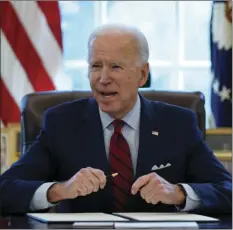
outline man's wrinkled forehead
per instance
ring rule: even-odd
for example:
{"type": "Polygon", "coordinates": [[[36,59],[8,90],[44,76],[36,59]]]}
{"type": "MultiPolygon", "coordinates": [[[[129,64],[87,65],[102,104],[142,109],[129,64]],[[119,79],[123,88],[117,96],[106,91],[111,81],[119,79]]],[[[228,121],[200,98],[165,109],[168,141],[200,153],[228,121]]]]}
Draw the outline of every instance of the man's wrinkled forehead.
{"type": "Polygon", "coordinates": [[[127,35],[123,35],[109,34],[107,35],[101,35],[94,38],[92,40],[90,43],[89,50],[89,58],[96,55],[113,55],[122,54],[123,57],[128,57],[126,58],[135,57],[137,54],[137,49],[135,39],[132,38],[134,37],[127,35]]]}

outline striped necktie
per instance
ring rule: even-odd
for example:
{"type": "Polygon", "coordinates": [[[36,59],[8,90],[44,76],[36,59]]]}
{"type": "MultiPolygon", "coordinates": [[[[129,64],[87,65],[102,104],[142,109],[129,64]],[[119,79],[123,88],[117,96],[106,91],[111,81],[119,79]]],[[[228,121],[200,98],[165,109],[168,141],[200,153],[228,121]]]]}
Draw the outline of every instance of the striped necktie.
{"type": "Polygon", "coordinates": [[[112,173],[118,172],[120,174],[112,179],[112,187],[114,199],[114,211],[118,212],[122,212],[127,211],[127,203],[131,195],[131,188],[134,179],[132,162],[131,157],[129,146],[121,131],[124,125],[124,121],[120,120],[114,120],[113,123],[114,128],[114,132],[111,138],[110,143],[109,161],[110,165],[110,169],[112,173]]]}

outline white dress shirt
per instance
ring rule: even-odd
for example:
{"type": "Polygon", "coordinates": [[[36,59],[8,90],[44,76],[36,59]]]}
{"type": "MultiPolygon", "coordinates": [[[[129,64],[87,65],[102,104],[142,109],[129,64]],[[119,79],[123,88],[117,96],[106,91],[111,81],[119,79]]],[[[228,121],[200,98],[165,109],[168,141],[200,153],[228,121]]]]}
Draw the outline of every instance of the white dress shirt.
{"type": "MultiPolygon", "coordinates": [[[[140,99],[138,95],[136,103],[130,112],[124,117],[121,119],[126,123],[122,129],[122,133],[129,145],[132,161],[133,166],[134,174],[136,173],[136,166],[138,154],[139,138],[140,111],[141,108],[140,99]]],[[[38,188],[35,193],[30,204],[30,210],[33,211],[41,209],[45,209],[54,206],[54,204],[49,203],[47,199],[47,191],[54,182],[49,183],[45,183],[38,188]]],[[[112,124],[113,118],[108,114],[103,112],[99,109],[100,116],[104,133],[104,137],[107,159],[109,155],[109,150],[110,140],[113,133],[114,132],[114,128],[112,124]]],[[[190,211],[197,208],[200,204],[200,200],[197,195],[191,187],[187,184],[181,184],[185,190],[187,194],[185,208],[179,211],[190,211]]],[[[177,207],[178,211],[180,209],[177,207]]]]}

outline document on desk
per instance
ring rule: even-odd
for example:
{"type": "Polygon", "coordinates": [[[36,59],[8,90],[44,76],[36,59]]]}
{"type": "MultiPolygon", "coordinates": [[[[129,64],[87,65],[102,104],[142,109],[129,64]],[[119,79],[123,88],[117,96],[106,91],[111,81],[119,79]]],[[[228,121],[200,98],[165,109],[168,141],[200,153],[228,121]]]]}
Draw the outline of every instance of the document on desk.
{"type": "Polygon", "coordinates": [[[128,219],[123,217],[121,217],[114,215],[102,213],[28,213],[27,215],[31,218],[35,219],[42,222],[49,223],[55,223],[74,222],[82,222],[80,221],[87,222],[96,222],[100,221],[103,222],[107,221],[111,222],[120,221],[128,221],[128,219]]]}
{"type": "Polygon", "coordinates": [[[187,229],[189,230],[194,229],[198,229],[198,224],[195,222],[117,222],[114,224],[114,228],[117,229],[187,229]]]}
{"type": "Polygon", "coordinates": [[[75,222],[72,227],[75,228],[90,229],[113,229],[114,227],[114,222],[109,221],[107,222],[103,222],[97,221],[99,222],[75,222]]]}
{"type": "Polygon", "coordinates": [[[218,219],[206,216],[194,214],[191,214],[179,212],[180,213],[114,213],[117,215],[122,217],[129,218],[134,220],[145,221],[182,221],[180,222],[189,221],[218,221],[218,219]]]}

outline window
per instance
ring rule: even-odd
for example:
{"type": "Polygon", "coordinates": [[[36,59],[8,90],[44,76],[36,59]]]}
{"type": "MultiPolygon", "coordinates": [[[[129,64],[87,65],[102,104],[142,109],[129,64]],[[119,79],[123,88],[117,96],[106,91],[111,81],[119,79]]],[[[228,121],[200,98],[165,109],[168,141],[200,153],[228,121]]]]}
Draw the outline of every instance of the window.
{"type": "Polygon", "coordinates": [[[89,35],[94,28],[102,24],[113,22],[124,23],[134,25],[143,31],[148,39],[150,50],[150,62],[152,78],[152,88],[160,90],[182,90],[189,91],[198,90],[204,93],[206,100],[206,107],[207,121],[210,114],[210,94],[211,80],[209,54],[209,27],[211,8],[211,1],[60,1],[60,6],[62,17],[62,24],[64,48],[64,61],[63,74],[59,76],[58,85],[58,89],[90,89],[87,77],[87,40],[89,35]]]}

